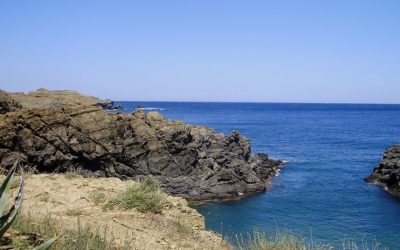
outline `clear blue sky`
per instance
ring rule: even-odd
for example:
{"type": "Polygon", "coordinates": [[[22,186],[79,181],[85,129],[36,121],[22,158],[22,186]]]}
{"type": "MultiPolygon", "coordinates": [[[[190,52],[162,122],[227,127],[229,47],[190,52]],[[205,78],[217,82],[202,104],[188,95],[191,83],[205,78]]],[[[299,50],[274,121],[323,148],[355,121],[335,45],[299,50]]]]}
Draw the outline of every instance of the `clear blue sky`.
{"type": "Polygon", "coordinates": [[[376,0],[276,1],[212,0],[74,1],[37,1],[1,0],[0,5],[0,88],[10,91],[28,91],[43,87],[51,89],[74,89],[91,95],[118,100],[218,101],[308,102],[400,103],[400,0],[376,0]]]}

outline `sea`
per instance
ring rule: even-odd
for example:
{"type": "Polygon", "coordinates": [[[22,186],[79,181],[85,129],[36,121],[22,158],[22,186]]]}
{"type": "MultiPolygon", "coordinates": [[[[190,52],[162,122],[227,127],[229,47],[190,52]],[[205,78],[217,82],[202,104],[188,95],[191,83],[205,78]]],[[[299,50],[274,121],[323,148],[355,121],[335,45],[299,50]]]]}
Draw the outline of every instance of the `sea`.
{"type": "Polygon", "coordinates": [[[344,241],[354,240],[359,244],[370,245],[379,242],[381,248],[400,249],[400,199],[390,195],[381,188],[364,182],[364,178],[368,176],[381,159],[386,148],[400,142],[400,105],[340,104],[256,103],[166,102],[115,102],[125,107],[122,112],[129,113],[139,106],[146,111],[159,111],[166,119],[181,120],[187,123],[208,126],[218,132],[228,134],[233,130],[237,130],[251,141],[253,151],[267,154],[272,158],[280,159],[286,162],[285,166],[273,180],[267,192],[256,195],[234,202],[211,203],[195,207],[205,218],[206,228],[220,233],[234,245],[241,236],[245,237],[256,230],[272,236],[278,231],[292,233],[305,238],[306,242],[329,243],[340,249],[344,241]]]}

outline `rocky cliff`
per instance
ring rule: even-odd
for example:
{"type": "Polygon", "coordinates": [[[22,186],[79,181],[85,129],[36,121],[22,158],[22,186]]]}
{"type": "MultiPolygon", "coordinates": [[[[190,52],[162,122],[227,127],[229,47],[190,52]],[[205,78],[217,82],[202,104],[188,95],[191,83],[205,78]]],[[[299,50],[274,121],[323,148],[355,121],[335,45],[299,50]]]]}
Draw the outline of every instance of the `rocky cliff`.
{"type": "Polygon", "coordinates": [[[375,167],[372,174],[368,177],[366,179],[367,182],[380,185],[382,186],[393,195],[400,196],[400,145],[396,145],[388,148],[385,152],[383,159],[378,166],[375,167]]]}
{"type": "Polygon", "coordinates": [[[209,128],[184,124],[183,122],[166,120],[157,112],[144,113],[140,109],[129,115],[106,112],[97,101],[85,101],[87,97],[83,97],[75,92],[63,93],[64,97],[60,99],[60,92],[41,91],[29,95],[17,94],[10,95],[15,102],[19,102],[22,107],[0,115],[0,164],[8,169],[17,159],[40,172],[60,172],[75,171],[83,175],[139,179],[150,176],[157,179],[166,191],[172,194],[196,201],[233,199],[265,190],[267,184],[281,166],[281,161],[269,159],[267,155],[251,153],[250,142],[236,131],[227,136],[217,133],[209,128]]]}

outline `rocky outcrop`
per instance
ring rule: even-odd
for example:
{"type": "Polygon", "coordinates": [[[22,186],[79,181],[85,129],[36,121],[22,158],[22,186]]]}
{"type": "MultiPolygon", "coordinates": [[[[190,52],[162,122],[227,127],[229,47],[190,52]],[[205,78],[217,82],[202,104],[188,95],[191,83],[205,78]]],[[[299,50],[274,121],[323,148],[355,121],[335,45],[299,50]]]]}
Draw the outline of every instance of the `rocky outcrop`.
{"type": "Polygon", "coordinates": [[[83,105],[84,106],[98,106],[108,110],[117,109],[122,109],[122,107],[114,104],[110,99],[102,100],[98,98],[81,94],[75,91],[67,90],[59,90],[51,91],[42,88],[35,91],[30,92],[27,94],[22,93],[24,92],[10,93],[9,94],[10,97],[18,102],[24,108],[61,108],[67,106],[83,105]]]}
{"type": "Polygon", "coordinates": [[[400,145],[395,145],[388,148],[385,152],[383,159],[378,166],[375,167],[371,175],[365,179],[367,182],[383,186],[383,187],[393,195],[400,196],[400,145]]]}
{"type": "Polygon", "coordinates": [[[102,107],[103,109],[108,110],[120,110],[124,108],[120,105],[117,105],[112,101],[108,99],[102,101],[97,103],[96,106],[102,107]]]}
{"type": "Polygon", "coordinates": [[[0,91],[0,114],[4,114],[8,112],[14,111],[20,108],[21,108],[21,106],[18,102],[13,99],[5,92],[1,90],[0,91]]]}
{"type": "MultiPolygon", "coordinates": [[[[102,108],[86,104],[75,105],[62,103],[45,108],[37,106],[34,100],[34,108],[30,108],[27,102],[21,101],[25,108],[13,111],[0,116],[0,164],[8,169],[16,159],[31,166],[38,172],[59,172],[74,171],[87,176],[111,176],[121,178],[141,179],[150,176],[157,179],[166,191],[172,194],[196,201],[234,199],[265,190],[266,185],[282,165],[281,161],[269,159],[267,155],[251,153],[250,142],[236,131],[227,136],[217,133],[209,128],[184,124],[183,122],[166,120],[158,112],[150,112],[146,114],[140,109],[129,115],[105,112],[102,108]]],[[[49,103],[43,99],[43,103],[49,103]]]]}

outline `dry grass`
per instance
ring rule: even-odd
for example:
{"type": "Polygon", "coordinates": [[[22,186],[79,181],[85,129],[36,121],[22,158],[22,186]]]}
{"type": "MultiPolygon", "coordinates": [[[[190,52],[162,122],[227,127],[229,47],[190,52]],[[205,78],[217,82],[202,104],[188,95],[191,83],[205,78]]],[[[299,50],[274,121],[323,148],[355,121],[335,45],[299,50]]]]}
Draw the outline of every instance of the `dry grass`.
{"type": "Polygon", "coordinates": [[[89,197],[93,202],[95,205],[99,205],[105,203],[107,201],[107,197],[105,193],[98,190],[101,190],[99,189],[97,190],[95,190],[90,193],[89,197]]]}
{"type": "Polygon", "coordinates": [[[69,216],[74,216],[74,217],[82,215],[82,211],[79,209],[69,209],[66,211],[66,215],[69,216]]]}
{"type": "MultiPolygon", "coordinates": [[[[44,219],[30,216],[19,216],[17,220],[13,225],[13,229],[17,230],[22,235],[39,235],[44,238],[51,238],[56,235],[60,237],[59,239],[52,244],[51,249],[63,250],[72,249],[100,250],[121,249],[116,247],[113,239],[109,237],[107,230],[91,230],[90,228],[82,226],[78,221],[78,223],[75,230],[62,230],[62,227],[58,224],[57,220],[48,215],[44,219]]],[[[13,239],[13,244],[16,249],[28,249],[32,244],[22,237],[20,238],[13,239]]],[[[128,240],[123,248],[124,249],[130,249],[128,240]]]]}
{"type": "MultiPolygon", "coordinates": [[[[64,232],[64,236],[60,239],[63,245],[51,249],[105,249],[101,246],[89,247],[104,244],[109,249],[123,249],[127,244],[133,249],[219,249],[230,249],[229,245],[222,241],[220,236],[204,230],[204,222],[202,217],[192,208],[187,207],[186,202],[180,198],[166,196],[155,183],[148,182],[139,186],[139,190],[150,189],[154,194],[144,198],[147,204],[162,204],[162,212],[158,213],[149,212],[145,213],[139,212],[136,208],[120,209],[118,205],[113,210],[103,209],[107,201],[123,194],[132,186],[140,185],[131,180],[123,181],[116,178],[80,178],[68,179],[62,174],[52,174],[50,179],[47,174],[31,175],[26,180],[23,208],[21,212],[26,222],[26,217],[31,218],[32,223],[25,222],[25,231],[38,232],[44,240],[52,238],[55,231],[60,235],[64,232]],[[85,243],[83,239],[78,237],[76,232],[80,232],[85,235],[89,242],[85,243]],[[50,224],[42,220],[49,214],[53,215],[50,224]],[[57,223],[54,230],[51,225],[57,223]],[[161,195],[160,200],[157,194],[161,195]],[[96,239],[97,243],[93,243],[96,239]]],[[[24,238],[17,238],[15,244],[24,249],[24,238]]]]}
{"type": "MultiPolygon", "coordinates": [[[[277,231],[274,236],[269,237],[266,233],[254,231],[245,241],[242,236],[238,236],[237,239],[238,245],[240,250],[331,250],[338,249],[329,244],[319,244],[312,242],[306,242],[304,238],[300,236],[294,235],[287,231],[283,232],[277,231]]],[[[345,250],[386,250],[389,248],[382,247],[376,241],[369,244],[363,241],[359,246],[354,240],[348,239],[344,239],[342,245],[340,249],[345,250]]]]}

